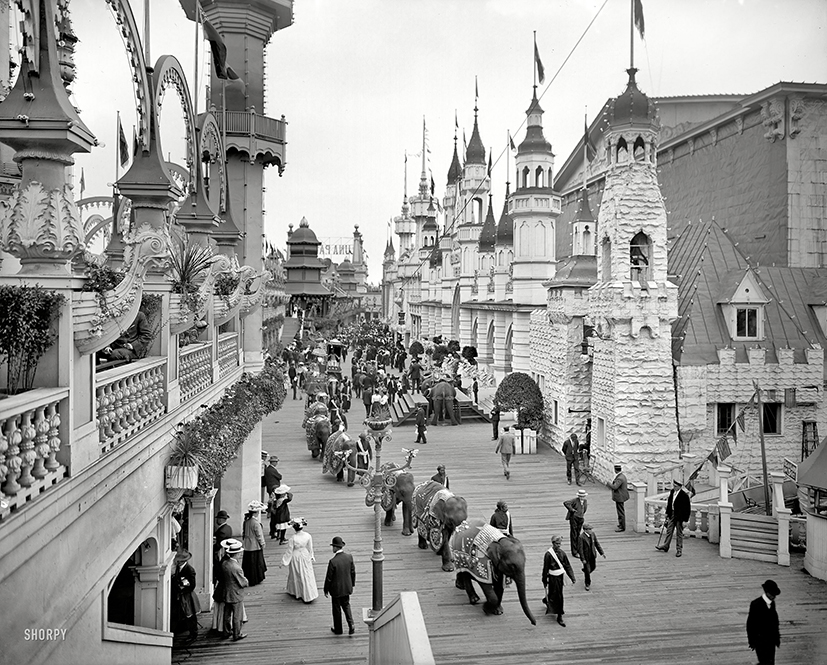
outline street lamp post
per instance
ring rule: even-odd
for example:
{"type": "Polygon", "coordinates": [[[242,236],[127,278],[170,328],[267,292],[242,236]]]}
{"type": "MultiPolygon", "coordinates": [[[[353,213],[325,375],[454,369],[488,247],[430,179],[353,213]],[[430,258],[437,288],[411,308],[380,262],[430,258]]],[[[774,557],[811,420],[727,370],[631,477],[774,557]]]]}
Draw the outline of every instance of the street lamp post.
{"type": "Polygon", "coordinates": [[[384,476],[379,470],[381,466],[381,454],[383,442],[389,435],[384,432],[378,432],[373,434],[375,451],[377,471],[372,480],[374,507],[374,543],[372,557],[372,604],[371,615],[376,616],[381,610],[383,606],[383,568],[384,556],[382,544],[381,527],[382,517],[381,500],[384,487],[384,476]]]}

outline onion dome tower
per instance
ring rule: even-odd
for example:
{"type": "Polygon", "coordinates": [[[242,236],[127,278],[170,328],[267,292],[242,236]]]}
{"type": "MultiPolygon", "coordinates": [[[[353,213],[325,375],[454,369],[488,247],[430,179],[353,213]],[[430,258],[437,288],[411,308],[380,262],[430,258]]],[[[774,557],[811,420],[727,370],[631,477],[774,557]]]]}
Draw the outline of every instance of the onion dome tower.
{"type": "Polygon", "coordinates": [[[596,473],[604,481],[612,476],[612,465],[620,459],[626,472],[641,477],[648,465],[665,463],[679,454],[671,346],[671,323],[677,316],[677,286],[667,281],[667,219],[656,171],[656,156],[660,122],[655,104],[637,87],[634,68],[629,68],[626,91],[608,104],[606,142],[610,159],[598,219],[597,282],[589,291],[589,314],[598,335],[594,341],[592,406],[593,428],[592,451],[596,473]]]}

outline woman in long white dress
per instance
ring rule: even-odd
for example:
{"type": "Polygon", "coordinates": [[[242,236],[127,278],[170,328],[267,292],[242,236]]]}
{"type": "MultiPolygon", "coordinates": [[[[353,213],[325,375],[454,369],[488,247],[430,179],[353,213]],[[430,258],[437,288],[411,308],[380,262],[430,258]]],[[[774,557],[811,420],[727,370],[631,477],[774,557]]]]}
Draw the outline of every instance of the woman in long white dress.
{"type": "Polygon", "coordinates": [[[288,566],[287,593],[309,604],[319,596],[313,568],[314,556],[312,537],[309,533],[303,530],[308,522],[303,518],[298,518],[290,521],[295,531],[294,535],[290,538],[287,544],[287,549],[282,558],[282,566],[288,566]]]}

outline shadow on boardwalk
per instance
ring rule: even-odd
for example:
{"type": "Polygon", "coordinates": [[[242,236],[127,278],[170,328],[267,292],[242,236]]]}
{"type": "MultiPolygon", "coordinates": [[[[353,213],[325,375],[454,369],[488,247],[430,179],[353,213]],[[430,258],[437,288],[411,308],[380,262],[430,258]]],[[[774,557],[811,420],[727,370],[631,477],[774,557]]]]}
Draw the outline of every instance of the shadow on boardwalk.
{"type": "MultiPolygon", "coordinates": [[[[441,571],[438,556],[417,548],[415,536],[401,537],[401,512],[394,527],[383,528],[385,602],[404,589],[418,592],[436,663],[602,663],[625,664],[708,663],[740,665],[756,661],[746,644],[745,623],[749,602],[761,593],[760,585],[766,578],[776,579],[782,591],[778,601],[782,640],[776,663],[802,665],[827,663],[827,585],[802,571],[803,557],[794,555],[790,569],[761,562],[719,559],[716,548],[703,540],[687,539],[682,559],[655,551],[654,536],[615,532],[615,511],[608,489],[591,483],[587,516],[609,558],[599,560],[590,591],[585,592],[578,560],[572,559],[578,583],[565,587],[566,629],[544,614],[541,580],[542,561],[552,533],[561,534],[568,548],[568,527],[562,502],[576,493],[565,481],[565,462],[546,447],[538,455],[514,457],[510,482],[504,480],[488,424],[464,424],[458,427],[431,427],[412,468],[416,481],[428,480],[441,462],[447,466],[452,491],[468,500],[469,517],[490,517],[499,498],[509,502],[516,536],[522,540],[527,554],[527,594],[538,624],[533,628],[521,610],[513,587],[506,588],[502,617],[485,617],[480,606],[470,606],[464,593],[454,588],[454,574],[441,571]]],[[[201,615],[201,637],[191,646],[174,650],[172,662],[258,665],[288,663],[366,663],[368,647],[367,628],[359,621],[353,638],[332,636],[330,602],[321,593],[333,535],[342,535],[357,564],[357,585],[351,600],[355,617],[371,604],[371,560],[374,518],[360,486],[349,487],[321,474],[321,464],[309,456],[300,426],[302,401],[287,400],[283,409],[265,422],[263,448],[280,456],[280,468],[293,493],[292,516],[305,516],[314,541],[320,598],[308,605],[285,595],[286,569],[278,568],[284,548],[267,539],[267,580],[247,592],[248,638],[236,643],[207,636],[210,614],[201,615]]],[[[415,428],[404,425],[394,430],[381,459],[403,463],[402,448],[414,447],[415,428]]],[[[352,430],[357,429],[362,411],[357,401],[348,416],[352,430]]],[[[240,516],[231,516],[234,529],[240,528],[240,516]]],[[[249,499],[256,498],[258,487],[252,487],[249,499]]]]}

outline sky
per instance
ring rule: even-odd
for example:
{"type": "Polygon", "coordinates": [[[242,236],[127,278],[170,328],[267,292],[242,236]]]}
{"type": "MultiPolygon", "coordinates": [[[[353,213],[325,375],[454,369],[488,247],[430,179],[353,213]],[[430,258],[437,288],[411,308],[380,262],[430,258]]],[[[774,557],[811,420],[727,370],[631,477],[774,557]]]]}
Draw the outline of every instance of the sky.
{"type": "MultiPolygon", "coordinates": [[[[545,134],[556,154],[555,171],[560,168],[582,135],[584,114],[590,123],[608,98],[623,92],[630,55],[630,0],[294,0],[294,24],[274,35],[267,47],[266,115],[287,120],[287,165],[281,178],[273,167],[266,172],[265,231],[275,246],[285,247],[287,227],[306,217],[319,239],[351,237],[356,223],[364,236],[371,283],[379,283],[389,220],[400,213],[408,152],[407,193],[416,193],[420,177],[423,117],[427,128],[427,178],[432,172],[438,197],[443,196],[453,149],[455,114],[459,125],[459,148],[473,128],[476,78],[479,130],[486,149],[493,148],[493,204],[501,210],[508,169],[513,180],[513,157],[505,151],[508,131],[520,144],[534,77],[533,32],[545,71],[545,84],[538,86],[545,134]]],[[[754,93],[779,81],[827,82],[827,3],[823,0],[644,0],[645,40],[635,35],[635,60],[640,88],[650,96],[754,93]]],[[[84,171],[85,196],[106,195],[115,176],[116,110],[120,112],[129,145],[136,120],[127,56],[106,0],[71,0],[74,25],[79,40],[76,57],[78,72],[73,99],[85,123],[103,143],[89,155],[77,155],[75,185],[84,171]]],[[[203,109],[205,49],[200,45],[199,86],[195,86],[195,33],[174,0],[151,0],[151,60],[166,52],[179,58],[203,109]]],[[[162,111],[162,149],[177,161],[183,152],[183,120],[172,89],[162,111]]],[[[138,25],[143,26],[143,0],[132,3],[138,25]]]]}

